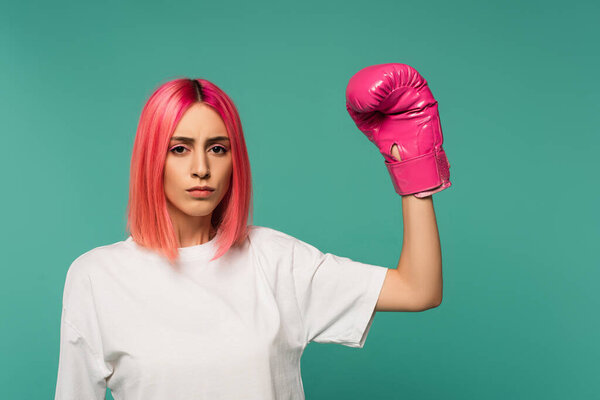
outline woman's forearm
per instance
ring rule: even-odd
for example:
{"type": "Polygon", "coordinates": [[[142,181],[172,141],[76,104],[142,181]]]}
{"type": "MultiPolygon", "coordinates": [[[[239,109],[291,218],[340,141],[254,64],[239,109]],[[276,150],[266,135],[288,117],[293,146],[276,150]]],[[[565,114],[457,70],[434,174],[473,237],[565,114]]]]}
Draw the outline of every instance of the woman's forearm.
{"type": "Polygon", "coordinates": [[[403,243],[400,258],[397,269],[402,276],[434,307],[440,304],[442,300],[442,261],[440,240],[433,203],[433,196],[418,198],[412,195],[402,196],[403,232],[403,243]]]}

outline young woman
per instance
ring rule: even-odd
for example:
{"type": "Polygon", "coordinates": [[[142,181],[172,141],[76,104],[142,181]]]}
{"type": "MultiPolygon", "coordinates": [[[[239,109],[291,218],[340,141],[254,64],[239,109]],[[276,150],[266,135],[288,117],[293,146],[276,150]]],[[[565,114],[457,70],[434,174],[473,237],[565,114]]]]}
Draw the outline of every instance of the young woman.
{"type": "MultiPolygon", "coordinates": [[[[148,100],[141,114],[132,154],[127,239],[93,249],[76,258],[68,269],[63,296],[59,366],[55,398],[59,400],[104,399],[107,386],[116,400],[191,399],[304,399],[299,360],[308,342],[335,343],[362,349],[376,311],[419,311],[437,306],[441,300],[441,254],[430,194],[450,185],[446,175],[433,179],[434,171],[429,171],[426,179],[408,168],[403,175],[395,169],[392,178],[397,192],[403,196],[405,237],[398,270],[367,264],[321,251],[298,239],[271,228],[246,224],[251,210],[251,173],[242,128],[236,107],[229,97],[213,83],[203,79],[177,79],[161,85],[148,100]]],[[[348,94],[349,111],[357,123],[373,139],[373,122],[366,102],[365,80],[348,94]]],[[[412,153],[408,132],[415,127],[393,127],[396,145],[388,166],[422,155],[412,153]]],[[[436,109],[428,108],[418,111],[435,123],[436,109]]],[[[430,150],[439,158],[442,137],[430,150]]],[[[437,166],[419,161],[421,173],[437,166]]],[[[371,80],[386,75],[377,70],[369,76],[371,80]]],[[[376,128],[379,138],[394,138],[376,128]]]]}

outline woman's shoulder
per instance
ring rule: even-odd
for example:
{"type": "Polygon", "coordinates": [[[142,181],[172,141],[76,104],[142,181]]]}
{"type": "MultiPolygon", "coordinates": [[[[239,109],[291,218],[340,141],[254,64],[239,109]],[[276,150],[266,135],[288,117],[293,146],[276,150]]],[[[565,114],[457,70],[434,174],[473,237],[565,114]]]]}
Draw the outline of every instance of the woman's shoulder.
{"type": "Polygon", "coordinates": [[[308,263],[312,263],[321,258],[323,254],[319,249],[304,241],[292,235],[273,228],[253,225],[250,229],[249,237],[251,246],[258,255],[261,260],[278,262],[279,261],[291,262],[308,263]]]}
{"type": "Polygon", "coordinates": [[[130,246],[128,246],[127,239],[99,246],[98,246],[88,250],[78,256],[72,261],[68,271],[69,274],[89,274],[93,269],[102,264],[107,260],[113,260],[121,256],[130,250],[130,246]]]}
{"type": "Polygon", "coordinates": [[[250,240],[260,243],[264,242],[270,244],[274,244],[278,243],[283,244],[289,244],[295,242],[297,239],[291,235],[270,227],[254,225],[249,225],[249,232],[250,240]]]}
{"type": "Polygon", "coordinates": [[[290,255],[298,241],[294,236],[273,228],[264,226],[250,225],[249,228],[249,239],[250,245],[256,252],[269,259],[278,258],[278,254],[286,258],[290,255]]]}

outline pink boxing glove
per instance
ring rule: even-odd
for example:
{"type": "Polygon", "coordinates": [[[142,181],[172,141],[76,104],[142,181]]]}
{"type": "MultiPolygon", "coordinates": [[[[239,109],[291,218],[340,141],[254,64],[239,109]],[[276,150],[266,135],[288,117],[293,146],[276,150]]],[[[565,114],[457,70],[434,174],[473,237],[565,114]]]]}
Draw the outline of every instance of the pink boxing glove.
{"type": "Polygon", "coordinates": [[[388,63],[366,67],[355,74],[350,80],[346,89],[346,109],[358,127],[379,149],[384,158],[396,192],[400,195],[414,194],[418,199],[429,196],[451,186],[449,179],[449,163],[442,147],[443,140],[437,104],[424,78],[411,66],[398,63],[388,63]],[[392,156],[392,148],[395,143],[400,155],[400,161],[392,156]]]}

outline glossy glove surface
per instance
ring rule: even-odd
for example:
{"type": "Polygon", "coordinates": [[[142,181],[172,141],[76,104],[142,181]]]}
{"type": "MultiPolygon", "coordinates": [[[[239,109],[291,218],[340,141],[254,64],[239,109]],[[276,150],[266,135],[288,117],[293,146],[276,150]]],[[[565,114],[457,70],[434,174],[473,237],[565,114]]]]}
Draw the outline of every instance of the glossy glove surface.
{"type": "Polygon", "coordinates": [[[437,104],[424,78],[411,66],[398,63],[388,63],[366,67],[355,74],[350,80],[346,89],[346,108],[359,129],[378,147],[392,180],[396,192],[401,195],[413,194],[420,198],[429,196],[451,186],[449,175],[450,164],[442,147],[443,139],[437,104]],[[400,156],[400,161],[393,157],[391,148],[396,143],[400,156]]]}

